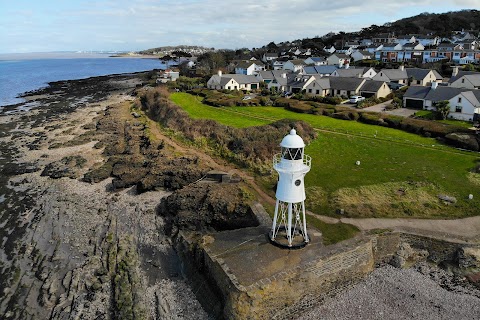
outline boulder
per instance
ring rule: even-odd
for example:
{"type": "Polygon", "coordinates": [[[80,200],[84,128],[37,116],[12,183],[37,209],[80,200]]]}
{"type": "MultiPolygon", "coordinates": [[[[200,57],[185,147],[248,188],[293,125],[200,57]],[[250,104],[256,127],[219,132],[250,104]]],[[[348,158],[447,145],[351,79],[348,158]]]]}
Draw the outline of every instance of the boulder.
{"type": "Polygon", "coordinates": [[[474,134],[462,133],[450,133],[445,136],[446,142],[453,145],[456,147],[469,150],[475,151],[479,151],[480,147],[479,142],[477,138],[474,134]]]}

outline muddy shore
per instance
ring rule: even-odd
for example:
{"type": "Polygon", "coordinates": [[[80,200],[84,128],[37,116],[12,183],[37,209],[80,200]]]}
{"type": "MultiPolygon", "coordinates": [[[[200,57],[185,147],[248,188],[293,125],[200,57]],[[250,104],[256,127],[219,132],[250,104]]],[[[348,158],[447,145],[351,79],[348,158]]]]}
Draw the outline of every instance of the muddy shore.
{"type": "MultiPolygon", "coordinates": [[[[26,103],[3,107],[0,116],[0,238],[2,242],[0,250],[0,319],[71,319],[152,318],[173,319],[190,318],[201,319],[207,317],[180,273],[176,256],[162,230],[162,220],[155,214],[155,207],[168,192],[160,189],[138,194],[135,185],[125,185],[121,188],[115,188],[113,178],[101,179],[97,182],[85,182],[83,176],[94,168],[101,168],[107,158],[104,154],[109,142],[118,146],[119,141],[109,140],[112,124],[118,124],[120,129],[142,127],[130,112],[131,92],[144,81],[144,73],[98,77],[73,81],[53,82],[48,88],[26,94],[26,103]],[[101,119],[109,119],[102,130],[97,130],[101,119]]],[[[130,139],[129,149],[138,149],[138,139],[130,139]]],[[[117,177],[117,183],[127,181],[126,174],[117,177]]],[[[135,157],[133,150],[126,157],[135,157]]]]}

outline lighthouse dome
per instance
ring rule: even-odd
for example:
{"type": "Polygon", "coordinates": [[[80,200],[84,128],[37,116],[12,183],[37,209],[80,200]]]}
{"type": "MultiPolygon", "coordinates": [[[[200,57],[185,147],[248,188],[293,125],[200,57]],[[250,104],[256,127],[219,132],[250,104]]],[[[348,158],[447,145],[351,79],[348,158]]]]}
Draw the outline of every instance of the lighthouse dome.
{"type": "Polygon", "coordinates": [[[300,136],[296,134],[296,130],[292,129],[289,134],[284,137],[280,144],[281,147],[288,148],[304,148],[305,144],[303,140],[300,136]]]}

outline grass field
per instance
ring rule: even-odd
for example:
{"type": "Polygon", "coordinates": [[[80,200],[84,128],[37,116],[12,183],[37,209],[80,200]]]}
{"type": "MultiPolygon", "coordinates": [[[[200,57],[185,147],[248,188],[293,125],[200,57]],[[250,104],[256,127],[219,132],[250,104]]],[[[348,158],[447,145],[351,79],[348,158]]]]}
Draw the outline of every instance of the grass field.
{"type": "MultiPolygon", "coordinates": [[[[307,205],[310,210],[320,214],[334,215],[336,209],[344,209],[348,216],[357,217],[385,216],[390,217],[456,217],[476,215],[480,214],[480,189],[478,185],[478,175],[469,172],[480,159],[479,153],[460,151],[450,147],[438,144],[436,140],[389,128],[363,124],[358,122],[334,119],[329,117],[294,113],[281,108],[267,107],[245,107],[213,108],[202,104],[197,97],[183,93],[174,93],[170,98],[195,118],[209,118],[226,125],[245,127],[264,124],[280,119],[286,118],[306,121],[319,130],[318,138],[306,147],[306,153],[312,156],[312,168],[305,180],[307,187],[307,205]],[[458,202],[446,205],[438,199],[439,193],[455,197],[458,202]],[[468,194],[474,194],[474,200],[467,200],[468,194]],[[355,161],[360,161],[361,165],[356,165],[355,161]]],[[[268,191],[274,182],[272,178],[265,186],[268,191]]]]}

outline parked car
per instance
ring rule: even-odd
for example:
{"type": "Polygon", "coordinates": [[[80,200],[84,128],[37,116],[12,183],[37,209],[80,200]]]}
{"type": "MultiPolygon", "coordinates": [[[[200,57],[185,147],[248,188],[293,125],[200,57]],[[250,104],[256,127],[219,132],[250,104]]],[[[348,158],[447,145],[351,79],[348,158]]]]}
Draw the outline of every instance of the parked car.
{"type": "Polygon", "coordinates": [[[253,98],[250,96],[244,96],[242,100],[247,101],[245,100],[250,100],[253,98]]]}
{"type": "Polygon", "coordinates": [[[357,103],[361,101],[365,100],[365,97],[359,96],[351,96],[349,100],[351,104],[352,103],[357,103]]]}

